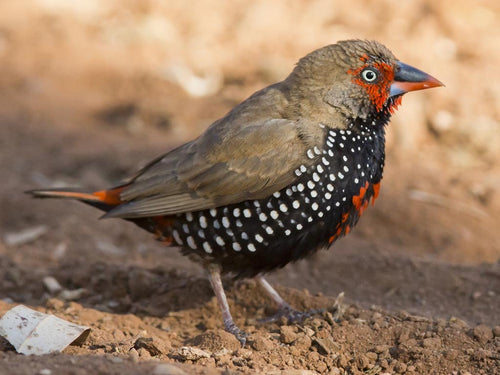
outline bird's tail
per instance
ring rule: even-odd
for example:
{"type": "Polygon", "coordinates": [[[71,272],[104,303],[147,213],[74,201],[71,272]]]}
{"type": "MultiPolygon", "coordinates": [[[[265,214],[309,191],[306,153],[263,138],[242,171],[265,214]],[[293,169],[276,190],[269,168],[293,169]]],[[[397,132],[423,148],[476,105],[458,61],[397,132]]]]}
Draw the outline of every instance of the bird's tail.
{"type": "Polygon", "coordinates": [[[120,194],[124,187],[120,187],[107,190],[102,190],[90,193],[67,189],[46,189],[32,190],[25,192],[37,198],[56,198],[73,199],[78,200],[90,205],[98,208],[104,211],[108,211],[112,208],[122,203],[120,196],[120,194]]]}

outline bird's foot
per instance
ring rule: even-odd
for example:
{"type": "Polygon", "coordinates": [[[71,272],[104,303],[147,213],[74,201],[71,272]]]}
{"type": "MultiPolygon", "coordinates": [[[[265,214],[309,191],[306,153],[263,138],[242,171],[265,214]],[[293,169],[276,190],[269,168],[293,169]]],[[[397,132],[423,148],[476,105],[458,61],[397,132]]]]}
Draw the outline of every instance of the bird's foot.
{"type": "Polygon", "coordinates": [[[248,334],[239,328],[233,323],[235,322],[229,322],[231,323],[225,325],[225,330],[230,333],[234,335],[236,337],[243,347],[245,346],[247,340],[248,334]]]}
{"type": "Polygon", "coordinates": [[[288,305],[280,307],[278,311],[273,315],[269,317],[265,318],[259,320],[259,322],[264,323],[270,323],[275,322],[283,318],[285,318],[288,324],[299,323],[312,316],[320,313],[324,310],[320,309],[314,309],[306,311],[301,311],[294,309],[288,305]]]}

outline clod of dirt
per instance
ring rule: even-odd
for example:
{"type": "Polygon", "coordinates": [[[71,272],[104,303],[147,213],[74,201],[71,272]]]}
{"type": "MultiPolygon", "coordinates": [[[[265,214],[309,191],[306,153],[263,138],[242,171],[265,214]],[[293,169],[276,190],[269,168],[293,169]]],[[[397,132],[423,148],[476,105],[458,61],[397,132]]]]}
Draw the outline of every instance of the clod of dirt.
{"type": "Polygon", "coordinates": [[[226,349],[230,351],[238,350],[241,346],[240,342],[236,339],[234,335],[222,330],[215,330],[206,332],[195,337],[189,341],[190,344],[211,352],[217,352],[226,349]]]}
{"type": "Polygon", "coordinates": [[[473,333],[474,338],[482,344],[486,344],[487,342],[493,338],[493,333],[491,328],[485,325],[479,325],[474,328],[473,333]]]}

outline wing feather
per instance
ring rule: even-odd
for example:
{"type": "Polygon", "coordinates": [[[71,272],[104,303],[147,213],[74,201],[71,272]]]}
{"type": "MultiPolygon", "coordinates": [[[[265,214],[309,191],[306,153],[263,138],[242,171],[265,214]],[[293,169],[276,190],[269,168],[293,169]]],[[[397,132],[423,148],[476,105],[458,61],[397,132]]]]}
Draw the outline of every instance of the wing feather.
{"type": "Polygon", "coordinates": [[[303,164],[312,164],[316,160],[305,157],[307,149],[321,141],[322,133],[304,135],[304,129],[310,129],[312,125],[281,118],[270,119],[264,112],[262,118],[249,123],[244,108],[236,113],[231,112],[224,118],[216,122],[199,138],[180,147],[155,160],[138,173],[123,190],[120,196],[124,203],[109,211],[104,217],[132,218],[176,214],[191,211],[196,211],[241,202],[245,200],[264,198],[292,183],[296,178],[294,171],[303,164]]]}

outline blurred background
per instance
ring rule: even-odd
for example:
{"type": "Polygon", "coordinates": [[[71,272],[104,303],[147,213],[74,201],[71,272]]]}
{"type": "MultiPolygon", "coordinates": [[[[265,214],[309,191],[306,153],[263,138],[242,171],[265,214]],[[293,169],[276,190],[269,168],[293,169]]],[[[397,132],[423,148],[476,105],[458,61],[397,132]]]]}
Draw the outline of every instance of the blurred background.
{"type": "Polygon", "coordinates": [[[126,177],[150,159],[200,134],[207,126],[258,89],[285,78],[298,59],[314,49],[348,38],[375,39],[388,46],[400,60],[427,72],[445,83],[446,87],[407,95],[388,128],[388,152],[386,173],[377,205],[366,213],[352,237],[336,244],[336,248],[358,248],[403,256],[407,254],[451,263],[470,264],[499,261],[500,255],[500,76],[500,3],[496,0],[400,0],[298,1],[221,1],[141,0],[20,0],[0,2],[0,166],[3,178],[0,187],[0,252],[20,261],[51,264],[65,258],[108,259],[146,262],[165,251],[145,234],[117,221],[97,222],[95,210],[73,203],[32,201],[20,192],[42,186],[82,186],[99,189],[126,177]],[[9,237],[41,224],[45,225],[37,245],[11,242],[9,237]]]}

